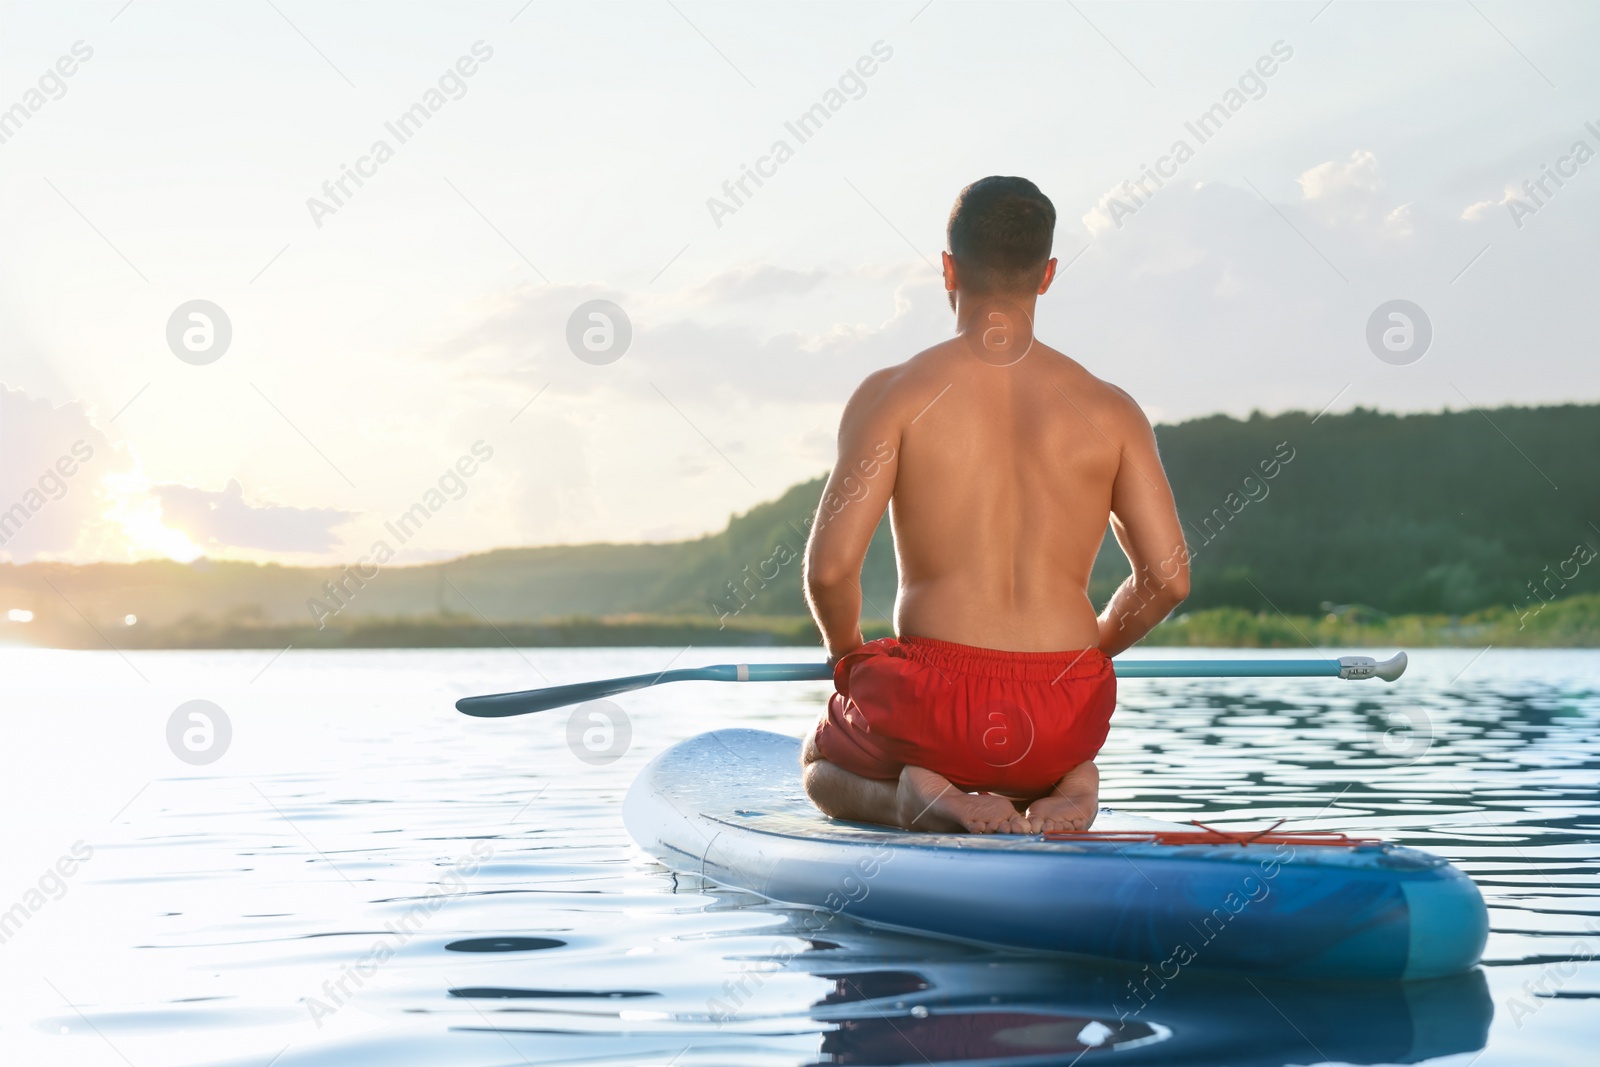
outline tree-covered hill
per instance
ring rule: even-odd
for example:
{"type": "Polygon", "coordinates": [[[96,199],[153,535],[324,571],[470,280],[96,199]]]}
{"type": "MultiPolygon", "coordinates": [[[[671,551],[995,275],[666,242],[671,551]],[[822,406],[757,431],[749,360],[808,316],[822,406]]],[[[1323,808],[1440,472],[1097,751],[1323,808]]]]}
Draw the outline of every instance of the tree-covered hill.
{"type": "Polygon", "coordinates": [[[1256,609],[1265,597],[1286,612],[1315,611],[1322,602],[1367,604],[1387,612],[1458,612],[1528,600],[1537,585],[1542,596],[1600,590],[1600,568],[1572,560],[1581,543],[1600,551],[1600,405],[1569,406],[1398,416],[1363,410],[1317,419],[1298,413],[1240,421],[1219,416],[1158,429],[1158,439],[1196,557],[1191,609],[1228,605],[1256,609]],[[1248,502],[1224,525],[1214,517],[1230,492],[1244,495],[1243,477],[1282,441],[1294,452],[1259,502],[1248,502]]]}
{"type": "MultiPolygon", "coordinates": [[[[1317,418],[1303,412],[1242,420],[1218,416],[1157,428],[1159,443],[1194,555],[1194,584],[1187,611],[1224,607],[1305,615],[1326,614],[1325,604],[1362,606],[1378,613],[1464,614],[1481,608],[1534,606],[1551,599],[1600,589],[1600,404],[1396,416],[1367,410],[1317,418]]],[[[148,628],[347,626],[360,620],[421,618],[523,623],[574,617],[697,617],[714,625],[805,614],[799,571],[804,538],[822,486],[820,477],[739,515],[717,534],[672,544],[606,544],[498,550],[435,564],[387,568],[364,580],[332,568],[297,568],[223,562],[0,566],[0,609],[32,609],[39,637],[81,629],[83,617],[116,631],[128,614],[148,628]]],[[[891,613],[896,579],[887,522],[878,532],[863,577],[869,619],[891,613]]],[[[1127,569],[1109,536],[1095,570],[1092,594],[1100,604],[1127,569]]]]}

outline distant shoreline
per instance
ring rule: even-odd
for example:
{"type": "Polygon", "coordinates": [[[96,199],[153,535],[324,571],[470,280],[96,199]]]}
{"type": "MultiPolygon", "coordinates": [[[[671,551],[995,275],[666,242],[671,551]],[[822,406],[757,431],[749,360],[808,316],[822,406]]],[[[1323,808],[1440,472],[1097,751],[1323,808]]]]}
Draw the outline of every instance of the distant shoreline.
{"type": "MultiPolygon", "coordinates": [[[[328,627],[232,624],[194,617],[164,628],[136,626],[105,628],[0,624],[0,645],[69,649],[258,649],[574,647],[619,647],[652,645],[714,647],[819,645],[818,633],[806,617],[748,617],[721,628],[704,618],[665,616],[578,617],[526,622],[491,622],[475,617],[449,613],[431,616],[360,620],[328,627]]],[[[1220,607],[1181,615],[1162,624],[1142,643],[1147,646],[1260,648],[1449,647],[1600,648],[1600,593],[1551,601],[1534,611],[1497,607],[1461,616],[1429,615],[1387,615],[1356,607],[1338,616],[1291,616],[1220,607]]],[[[866,622],[862,628],[869,639],[892,633],[887,623],[866,622]]]]}

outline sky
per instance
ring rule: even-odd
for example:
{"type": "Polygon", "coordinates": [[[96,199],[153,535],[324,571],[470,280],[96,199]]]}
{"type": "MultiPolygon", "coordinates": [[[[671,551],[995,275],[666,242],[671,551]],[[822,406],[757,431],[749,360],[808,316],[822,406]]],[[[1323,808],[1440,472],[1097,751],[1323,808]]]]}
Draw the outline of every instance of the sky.
{"type": "Polygon", "coordinates": [[[415,563],[503,546],[690,538],[828,468],[839,411],[857,380],[950,336],[952,320],[935,266],[954,194],[986,174],[1027,175],[1056,203],[1060,279],[1039,304],[1038,336],[1134,394],[1155,421],[1254,411],[1432,410],[1600,400],[1592,306],[1600,262],[1600,6],[1585,3],[1275,4],[546,4],[112,3],[0,6],[0,510],[0,561],[235,558],[305,564],[354,560],[419,503],[428,519],[394,562],[415,563]]]}

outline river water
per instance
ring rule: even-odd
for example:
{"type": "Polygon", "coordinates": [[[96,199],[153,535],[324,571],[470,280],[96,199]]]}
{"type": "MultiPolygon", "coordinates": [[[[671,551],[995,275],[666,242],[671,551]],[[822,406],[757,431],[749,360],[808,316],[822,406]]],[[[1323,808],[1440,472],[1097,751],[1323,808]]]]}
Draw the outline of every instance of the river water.
{"type": "MultiPolygon", "coordinates": [[[[1113,1029],[1125,969],[877,931],[835,917],[822,930],[802,912],[669,873],[629,842],[618,809],[631,777],[658,750],[703,730],[738,725],[800,734],[826,694],[823,684],[667,686],[618,698],[629,728],[570,722],[566,711],[502,720],[471,720],[451,710],[458,696],[727,660],[729,649],[95,653],[0,649],[0,777],[8,847],[0,881],[0,1058],[4,1063],[154,1065],[848,1064],[1029,1063],[1591,1065],[1600,1031],[1600,652],[1421,651],[1400,683],[1317,681],[1126,681],[1101,766],[1105,805],[1234,828],[1289,818],[1293,827],[1374,833],[1447,856],[1477,881],[1489,903],[1492,931],[1481,969],[1433,983],[1319,986],[1184,971],[1139,1017],[1138,1027],[1113,1029]]],[[[812,659],[816,651],[764,649],[747,658],[812,659]]],[[[999,884],[979,907],[1007,907],[999,884]]]]}

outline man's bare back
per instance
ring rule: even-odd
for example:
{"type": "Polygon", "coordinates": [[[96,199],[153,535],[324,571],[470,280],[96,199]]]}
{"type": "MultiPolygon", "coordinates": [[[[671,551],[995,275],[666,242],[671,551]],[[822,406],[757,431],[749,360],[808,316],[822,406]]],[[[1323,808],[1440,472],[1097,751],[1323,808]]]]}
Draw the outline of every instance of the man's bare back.
{"type": "MultiPolygon", "coordinates": [[[[1033,337],[1034,303],[1053,281],[1055,261],[1042,262],[1032,289],[964,286],[961,260],[946,253],[945,274],[957,315],[957,336],[864,380],[841,419],[838,459],[823,498],[847,504],[820,509],[807,552],[807,590],[831,660],[861,646],[859,574],[867,546],[886,508],[891,516],[901,581],[894,614],[897,633],[984,650],[1029,654],[1091,649],[1110,656],[1136,642],[1187,594],[1187,552],[1150,423],[1129,396],[1033,337]],[[1088,597],[1088,579],[1108,521],[1135,571],[1098,617],[1088,597]]],[[[944,777],[909,765],[892,790],[828,763],[812,741],[807,747],[807,789],[829,814],[906,825],[1020,832],[1088,826],[1098,777],[1092,761],[1074,769],[1052,793],[1021,811],[1002,797],[953,791],[944,777]]]]}
{"type": "Polygon", "coordinates": [[[848,435],[899,440],[890,507],[901,582],[895,615],[897,631],[979,646],[1016,651],[1047,651],[1096,647],[1100,634],[1087,591],[1089,574],[1109,519],[1113,489],[1122,464],[1120,442],[1136,434],[1142,417],[1127,398],[1060,353],[1038,343],[1018,363],[1000,368],[978,360],[960,338],[927,350],[902,365],[873,376],[862,389],[874,395],[852,410],[848,435]]]}

